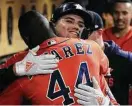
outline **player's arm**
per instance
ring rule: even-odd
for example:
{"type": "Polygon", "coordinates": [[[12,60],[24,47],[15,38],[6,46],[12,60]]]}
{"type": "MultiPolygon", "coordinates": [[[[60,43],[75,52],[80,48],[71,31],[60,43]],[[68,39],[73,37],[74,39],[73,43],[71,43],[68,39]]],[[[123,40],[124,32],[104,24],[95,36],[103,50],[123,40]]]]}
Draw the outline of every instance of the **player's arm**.
{"type": "Polygon", "coordinates": [[[55,68],[59,65],[56,64],[60,61],[57,60],[55,55],[49,54],[43,54],[38,56],[34,55],[30,50],[28,53],[24,58],[24,59],[20,61],[15,63],[14,68],[14,73],[15,71],[16,75],[20,76],[27,75],[33,75],[42,74],[46,74],[53,73],[54,69],[55,68]]]}
{"type": "Polygon", "coordinates": [[[54,71],[54,67],[55,68],[59,65],[56,63],[60,62],[56,59],[56,56],[51,54],[44,54],[37,56],[36,53],[39,49],[38,47],[40,46],[38,46],[36,47],[31,50],[25,52],[21,52],[17,54],[16,54],[6,61],[4,64],[0,65],[0,69],[2,69],[7,68],[7,70],[9,66],[12,66],[12,69],[8,70],[10,71],[10,70],[17,76],[30,75],[45,74],[52,73],[54,71]]]}
{"type": "Polygon", "coordinates": [[[45,55],[35,56],[30,52],[28,52],[28,54],[23,58],[24,57],[21,55],[15,55],[8,60],[3,64],[0,65],[0,91],[2,91],[10,84],[14,81],[20,76],[29,75],[46,74],[52,73],[57,66],[58,60],[57,61],[54,55],[45,55]],[[23,59],[20,61],[18,61],[20,58],[21,56],[23,59]]]}
{"type": "Polygon", "coordinates": [[[123,62],[124,59],[126,59],[128,60],[128,62],[132,62],[132,52],[125,51],[123,50],[116,44],[115,43],[114,41],[105,41],[105,51],[104,49],[105,54],[109,57],[109,56],[112,57],[110,56],[115,56],[119,57],[120,56],[123,62]]]}
{"type": "Polygon", "coordinates": [[[132,76],[132,70],[131,72],[132,68],[132,52],[122,50],[119,46],[112,41],[106,41],[105,44],[105,51],[104,51],[108,58],[111,64],[115,64],[115,61],[119,63],[116,65],[116,67],[113,66],[116,71],[116,68],[121,67],[119,66],[124,67],[125,67],[126,71],[125,69],[123,73],[123,69],[122,72],[120,72],[121,76],[122,74],[124,78],[124,75],[126,75],[125,78],[130,82],[128,83],[132,84],[132,79],[131,74],[132,76]]]}

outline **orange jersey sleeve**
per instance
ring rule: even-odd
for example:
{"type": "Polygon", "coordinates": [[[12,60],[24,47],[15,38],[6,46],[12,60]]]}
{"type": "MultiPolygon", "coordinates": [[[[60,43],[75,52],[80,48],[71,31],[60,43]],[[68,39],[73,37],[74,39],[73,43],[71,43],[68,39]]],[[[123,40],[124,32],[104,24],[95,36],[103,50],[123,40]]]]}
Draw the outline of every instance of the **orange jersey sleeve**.
{"type": "Polygon", "coordinates": [[[8,68],[9,66],[13,65],[17,62],[20,61],[25,57],[28,52],[29,51],[23,51],[18,53],[17,53],[12,56],[8,59],[7,58],[6,62],[0,65],[0,69],[4,68],[8,68]]]}

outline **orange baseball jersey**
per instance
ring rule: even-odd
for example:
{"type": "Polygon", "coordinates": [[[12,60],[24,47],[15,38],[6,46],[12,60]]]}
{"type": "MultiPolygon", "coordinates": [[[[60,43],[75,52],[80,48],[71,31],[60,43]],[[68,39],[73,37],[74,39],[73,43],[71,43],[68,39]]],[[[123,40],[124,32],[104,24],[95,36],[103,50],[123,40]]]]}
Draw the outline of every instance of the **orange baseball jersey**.
{"type": "Polygon", "coordinates": [[[15,54],[6,60],[4,64],[0,64],[0,69],[7,68],[12,65],[19,61],[21,61],[25,56],[28,52],[29,51],[23,51],[21,52],[20,52],[16,54],[15,54]]]}
{"type": "MultiPolygon", "coordinates": [[[[30,77],[23,77],[18,79],[14,82],[6,89],[4,91],[0,96],[0,104],[12,104],[17,105],[15,104],[20,104],[23,96],[30,100],[31,100],[32,104],[43,105],[60,105],[65,104],[63,105],[77,104],[76,99],[78,99],[74,97],[74,88],[78,86],[78,84],[83,83],[92,86],[91,77],[94,76],[97,80],[104,94],[106,95],[107,85],[106,80],[105,82],[104,76],[107,72],[108,68],[108,59],[98,45],[93,41],[86,41],[78,39],[75,39],[65,38],[56,37],[51,39],[47,40],[40,45],[40,48],[36,55],[46,54],[48,53],[55,54],[56,56],[60,61],[58,64],[58,68],[51,74],[33,76],[29,78],[30,77]]],[[[14,58],[16,62],[17,61],[24,58],[22,57],[27,54],[21,53],[21,55],[14,58]]]]}
{"type": "Polygon", "coordinates": [[[103,39],[106,40],[112,40],[117,44],[124,50],[128,51],[132,51],[132,47],[129,45],[132,45],[132,29],[125,35],[119,38],[114,35],[113,36],[112,29],[113,28],[107,28],[109,29],[105,29],[103,32],[103,39]]]}

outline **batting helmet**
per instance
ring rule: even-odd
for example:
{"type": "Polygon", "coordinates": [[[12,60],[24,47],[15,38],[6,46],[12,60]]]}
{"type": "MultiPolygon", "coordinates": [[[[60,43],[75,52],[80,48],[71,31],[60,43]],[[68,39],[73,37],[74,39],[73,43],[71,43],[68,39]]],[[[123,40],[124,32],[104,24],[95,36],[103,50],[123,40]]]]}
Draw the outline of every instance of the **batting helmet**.
{"type": "Polygon", "coordinates": [[[88,11],[89,15],[90,14],[92,18],[90,29],[91,31],[95,31],[99,29],[104,27],[102,18],[100,16],[98,13],[92,11],[88,11]]]}
{"type": "Polygon", "coordinates": [[[87,39],[88,37],[88,35],[89,37],[92,32],[104,27],[102,18],[100,16],[98,13],[91,11],[87,11],[91,16],[92,17],[91,24],[90,23],[89,28],[86,29],[86,28],[82,31],[81,38],[83,39],[87,39]]]}
{"type": "Polygon", "coordinates": [[[80,4],[72,2],[67,2],[69,3],[65,3],[60,6],[59,7],[55,9],[54,13],[52,15],[51,21],[55,23],[56,22],[61,18],[59,17],[61,17],[68,14],[73,14],[78,15],[84,19],[85,25],[87,28],[91,23],[91,19],[92,21],[91,17],[92,16],[88,14],[90,13],[87,13],[86,9],[81,6],[80,4]]]}

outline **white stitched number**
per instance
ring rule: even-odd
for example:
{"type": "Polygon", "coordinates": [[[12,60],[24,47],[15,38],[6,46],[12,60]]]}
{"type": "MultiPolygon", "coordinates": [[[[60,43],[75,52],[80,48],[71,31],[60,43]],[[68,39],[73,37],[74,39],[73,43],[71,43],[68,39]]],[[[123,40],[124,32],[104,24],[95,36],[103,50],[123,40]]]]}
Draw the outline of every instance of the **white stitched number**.
{"type": "MultiPolygon", "coordinates": [[[[61,77],[61,72],[58,70],[57,70],[53,72],[50,79],[49,87],[47,95],[47,97],[51,99],[52,100],[54,100],[60,97],[61,96],[63,96],[64,100],[62,103],[65,105],[69,105],[73,103],[74,103],[74,99],[72,97],[71,98],[69,94],[70,92],[70,88],[67,86],[66,85],[64,81],[62,75],[61,77]],[[57,83],[60,89],[59,91],[54,92],[55,86],[57,83]]],[[[80,66],[76,82],[76,86],[77,88],[78,84],[82,83],[83,77],[82,79],[84,73],[84,75],[85,75],[87,83],[86,84],[91,86],[92,85],[90,81],[88,67],[87,68],[87,64],[88,63],[84,62],[80,64],[80,66]]]]}

